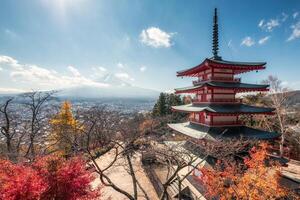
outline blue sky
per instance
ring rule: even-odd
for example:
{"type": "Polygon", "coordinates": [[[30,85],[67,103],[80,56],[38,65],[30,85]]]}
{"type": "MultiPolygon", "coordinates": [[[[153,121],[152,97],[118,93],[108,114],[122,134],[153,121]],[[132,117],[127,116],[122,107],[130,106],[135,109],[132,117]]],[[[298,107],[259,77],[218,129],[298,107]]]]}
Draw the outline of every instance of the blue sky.
{"type": "Polygon", "coordinates": [[[34,89],[53,89],[83,85],[91,85],[99,87],[109,87],[102,81],[104,74],[110,74],[137,86],[159,90],[166,91],[176,87],[187,86],[191,84],[191,79],[176,78],[176,71],[195,66],[207,57],[211,57],[212,16],[214,7],[219,8],[220,50],[220,54],[225,60],[248,61],[267,61],[267,70],[256,73],[242,74],[243,82],[257,83],[266,78],[270,74],[278,76],[285,85],[293,89],[300,89],[300,63],[300,2],[296,0],[263,0],[256,1],[224,0],[206,1],[198,0],[192,1],[170,0],[112,0],[108,1],[92,0],[2,0],[0,8],[0,92],[23,91],[34,89]]]}

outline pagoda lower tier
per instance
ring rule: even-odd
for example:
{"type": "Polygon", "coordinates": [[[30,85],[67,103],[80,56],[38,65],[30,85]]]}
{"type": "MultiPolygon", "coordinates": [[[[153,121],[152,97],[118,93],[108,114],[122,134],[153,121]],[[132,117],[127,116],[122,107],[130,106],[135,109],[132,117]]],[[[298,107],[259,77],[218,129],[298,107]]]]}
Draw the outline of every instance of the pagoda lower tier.
{"type": "Polygon", "coordinates": [[[189,104],[177,106],[172,106],[172,109],[175,111],[191,113],[202,112],[207,112],[212,114],[213,115],[220,114],[227,115],[225,114],[229,115],[236,114],[234,115],[243,114],[272,114],[273,108],[260,107],[247,105],[245,104],[221,104],[203,103],[199,104],[191,103],[193,104],[189,104]]]}
{"type": "Polygon", "coordinates": [[[272,115],[274,110],[273,108],[269,108],[246,105],[247,104],[220,104],[206,103],[196,104],[192,103],[186,105],[174,106],[171,108],[175,111],[189,113],[189,122],[184,123],[170,124],[169,125],[170,128],[181,133],[194,138],[200,139],[204,138],[209,139],[216,139],[216,137],[238,137],[264,139],[270,139],[277,138],[280,134],[273,132],[269,132],[248,127],[244,126],[242,121],[240,120],[240,116],[245,115],[255,115],[259,114],[268,115],[272,115]]]}
{"type": "Polygon", "coordinates": [[[175,111],[189,113],[189,121],[200,124],[208,126],[238,126],[243,125],[239,118],[242,115],[249,115],[260,114],[269,115],[273,114],[273,108],[269,108],[252,106],[243,104],[197,104],[195,105],[191,104],[187,104],[189,105],[174,106],[171,108],[175,111]]]}
{"type": "Polygon", "coordinates": [[[192,104],[188,104],[179,106],[172,106],[172,109],[176,111],[192,113],[190,112],[209,112],[213,114],[272,114],[272,111],[274,111],[274,108],[269,108],[253,106],[248,105],[244,104],[216,104],[204,103],[200,104],[190,103],[192,104]]]}
{"type": "Polygon", "coordinates": [[[174,130],[195,139],[213,140],[222,139],[232,139],[236,138],[237,139],[242,138],[247,139],[270,140],[278,138],[281,134],[274,132],[270,132],[262,130],[252,128],[245,126],[240,126],[218,127],[212,127],[194,123],[192,122],[187,122],[183,123],[178,123],[168,124],[169,127],[174,130]]]}

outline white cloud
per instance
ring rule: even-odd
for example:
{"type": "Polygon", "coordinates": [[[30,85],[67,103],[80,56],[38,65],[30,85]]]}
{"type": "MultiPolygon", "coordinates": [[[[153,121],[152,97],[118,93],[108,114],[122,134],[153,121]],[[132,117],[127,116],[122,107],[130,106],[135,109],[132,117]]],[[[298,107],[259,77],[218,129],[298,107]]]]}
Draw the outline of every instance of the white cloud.
{"type": "Polygon", "coordinates": [[[258,27],[262,27],[264,24],[264,19],[260,20],[260,21],[258,25],[258,27]]]}
{"type": "Polygon", "coordinates": [[[242,40],[241,45],[243,45],[249,47],[253,46],[255,43],[255,41],[250,37],[248,36],[246,37],[242,40]]]}
{"type": "Polygon", "coordinates": [[[3,94],[8,94],[19,93],[23,93],[28,91],[20,89],[12,88],[6,88],[0,87],[0,93],[3,94]]]}
{"type": "Polygon", "coordinates": [[[288,16],[287,14],[283,12],[282,14],[281,21],[284,22],[287,20],[288,16]]]}
{"type": "Polygon", "coordinates": [[[107,69],[105,67],[99,66],[97,67],[92,67],[92,70],[93,72],[90,77],[95,79],[105,77],[103,76],[107,74],[107,69]]]}
{"type": "Polygon", "coordinates": [[[22,67],[18,62],[17,60],[13,59],[13,58],[8,56],[0,55],[0,66],[13,67],[11,68],[17,69],[21,69],[22,67]]]}
{"type": "Polygon", "coordinates": [[[0,67],[0,71],[3,71],[3,68],[0,67]]]}
{"type": "Polygon", "coordinates": [[[117,67],[121,69],[124,69],[125,68],[125,64],[119,62],[118,64],[117,62],[117,67]]]}
{"type": "Polygon", "coordinates": [[[267,36],[262,38],[257,42],[261,45],[262,45],[266,43],[270,38],[270,36],[267,36]]]}
{"type": "Polygon", "coordinates": [[[293,12],[293,17],[294,19],[297,18],[298,14],[299,16],[299,12],[295,12],[294,14],[293,12]]]}
{"type": "Polygon", "coordinates": [[[68,66],[68,70],[75,76],[81,76],[80,72],[74,67],[72,66],[68,66]]]}
{"type": "Polygon", "coordinates": [[[300,81],[282,81],[281,85],[286,88],[293,90],[299,90],[300,88],[300,81]]]}
{"type": "Polygon", "coordinates": [[[288,39],[287,40],[287,41],[291,41],[295,39],[300,38],[300,20],[299,22],[291,26],[292,32],[292,33],[288,39]]]}
{"type": "Polygon", "coordinates": [[[0,65],[9,71],[9,75],[15,84],[22,84],[22,88],[42,90],[57,89],[86,85],[90,86],[101,87],[106,87],[110,85],[103,83],[95,81],[91,79],[87,78],[80,74],[80,73],[75,67],[69,66],[67,68],[72,74],[68,75],[61,74],[53,70],[51,70],[35,65],[20,64],[18,61],[11,57],[7,56],[0,56],[0,65]]]}
{"type": "Polygon", "coordinates": [[[106,72],[108,70],[106,68],[99,66],[101,67],[98,67],[99,70],[103,72],[106,72]]]}
{"type": "Polygon", "coordinates": [[[140,33],[140,40],[143,44],[156,48],[164,47],[167,48],[171,46],[172,44],[171,40],[174,33],[169,33],[162,30],[156,27],[149,27],[148,29],[144,30],[140,33]]]}
{"type": "Polygon", "coordinates": [[[117,78],[128,79],[130,78],[129,74],[124,72],[125,73],[116,73],[115,75],[117,78]]]}
{"type": "Polygon", "coordinates": [[[134,81],[134,77],[133,79],[128,73],[124,72],[119,72],[121,73],[117,73],[113,74],[116,75],[114,76],[123,80],[127,80],[134,81]]]}
{"type": "Polygon", "coordinates": [[[237,49],[236,49],[232,39],[231,38],[227,44],[228,48],[230,48],[233,52],[237,52],[237,49]]]}
{"type": "Polygon", "coordinates": [[[266,23],[265,26],[266,30],[271,32],[271,30],[272,32],[274,28],[280,25],[279,21],[277,20],[272,19],[266,23]]]}
{"type": "MultiPolygon", "coordinates": [[[[274,30],[274,28],[278,27],[280,25],[280,21],[277,19],[271,19],[268,21],[266,21],[262,19],[262,21],[261,19],[258,25],[261,29],[265,31],[270,32],[274,30]]],[[[286,20],[284,16],[282,19],[283,20],[285,21],[286,20]]]]}
{"type": "Polygon", "coordinates": [[[147,70],[147,67],[145,66],[141,66],[140,69],[141,72],[143,72],[147,70]]]}

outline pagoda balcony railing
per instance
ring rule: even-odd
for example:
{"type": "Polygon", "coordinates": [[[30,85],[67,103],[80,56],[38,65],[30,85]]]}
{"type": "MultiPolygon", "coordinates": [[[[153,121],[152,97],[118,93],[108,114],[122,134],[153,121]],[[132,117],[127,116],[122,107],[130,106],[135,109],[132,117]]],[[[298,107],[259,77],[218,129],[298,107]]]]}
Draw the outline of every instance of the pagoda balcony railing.
{"type": "Polygon", "coordinates": [[[220,122],[216,121],[212,122],[211,121],[209,122],[205,122],[201,121],[201,122],[196,120],[192,118],[189,118],[189,121],[193,123],[209,126],[242,126],[244,123],[243,122],[238,120],[239,121],[220,121],[222,122],[218,121],[220,122]]]}
{"type": "Polygon", "coordinates": [[[191,100],[193,101],[192,102],[195,104],[211,103],[242,103],[242,99],[214,99],[204,100],[195,98],[191,100]]]}
{"type": "Polygon", "coordinates": [[[217,81],[232,82],[241,82],[241,78],[237,78],[225,77],[211,77],[207,79],[201,79],[193,81],[193,85],[195,85],[199,84],[204,81],[217,81]]]}

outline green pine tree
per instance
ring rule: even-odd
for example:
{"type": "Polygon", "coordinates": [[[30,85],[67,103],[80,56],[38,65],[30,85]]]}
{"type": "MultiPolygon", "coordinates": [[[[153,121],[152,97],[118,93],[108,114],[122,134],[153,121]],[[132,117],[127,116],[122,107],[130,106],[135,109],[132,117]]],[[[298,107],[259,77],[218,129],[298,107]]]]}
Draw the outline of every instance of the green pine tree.
{"type": "Polygon", "coordinates": [[[153,108],[152,113],[153,116],[163,116],[171,114],[175,114],[172,111],[172,106],[181,105],[183,104],[181,97],[178,95],[172,94],[174,93],[169,94],[165,93],[161,93],[156,103],[153,108]]]}

